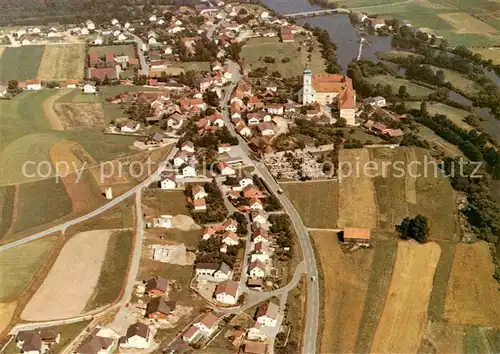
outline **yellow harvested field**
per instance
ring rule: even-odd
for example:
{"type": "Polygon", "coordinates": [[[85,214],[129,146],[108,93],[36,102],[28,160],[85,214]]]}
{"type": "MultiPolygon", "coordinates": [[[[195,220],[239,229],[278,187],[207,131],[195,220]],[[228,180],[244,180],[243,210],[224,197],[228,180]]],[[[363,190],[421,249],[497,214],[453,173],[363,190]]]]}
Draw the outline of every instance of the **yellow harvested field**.
{"type": "Polygon", "coordinates": [[[453,12],[451,13],[446,13],[438,14],[438,16],[449,23],[454,27],[456,32],[460,34],[490,34],[498,32],[495,28],[485,23],[465,12],[453,12]]]}
{"type": "Polygon", "coordinates": [[[0,303],[0,334],[7,328],[13,315],[17,305],[17,301],[12,301],[14,302],[4,303],[0,303]]]}
{"type": "Polygon", "coordinates": [[[42,80],[68,80],[72,79],[77,80],[83,80],[84,75],[86,55],[85,50],[85,44],[79,44],[49,45],[45,45],[44,53],[39,66],[37,77],[42,80]]]}
{"type": "Polygon", "coordinates": [[[372,179],[365,173],[364,166],[368,166],[371,159],[370,154],[368,149],[349,149],[347,150],[342,150],[339,157],[340,164],[339,197],[339,216],[338,225],[340,228],[349,227],[359,227],[372,229],[377,227],[377,209],[374,184],[372,179]]]}
{"type": "Polygon", "coordinates": [[[498,65],[500,65],[500,48],[492,47],[488,48],[469,48],[475,53],[477,53],[481,55],[484,59],[488,60],[492,60],[493,64],[498,65]]]}
{"type": "Polygon", "coordinates": [[[457,244],[456,250],[446,296],[444,317],[448,322],[456,324],[472,324],[485,326],[500,327],[500,293],[498,284],[493,277],[494,269],[493,263],[488,243],[483,241],[473,244],[457,244]]]}
{"type": "Polygon", "coordinates": [[[6,47],[0,47],[0,58],[1,58],[4,51],[5,51],[6,47]]]}
{"type": "Polygon", "coordinates": [[[53,105],[53,109],[64,130],[81,129],[94,128],[92,127],[103,126],[106,124],[106,120],[102,106],[100,103],[58,103],[53,105]]]}
{"type": "Polygon", "coordinates": [[[97,230],[80,233],[74,236],[66,243],[45,280],[22,312],[21,318],[28,321],[42,321],[68,318],[80,315],[84,309],[97,284],[101,268],[104,261],[110,236],[113,230],[97,230]]]}
{"type": "Polygon", "coordinates": [[[323,277],[322,282],[323,314],[323,330],[319,353],[351,353],[355,352],[356,339],[363,312],[374,251],[373,249],[364,249],[348,253],[344,253],[341,249],[336,232],[312,232],[312,238],[318,255],[323,277]]]}
{"type": "Polygon", "coordinates": [[[427,309],[432,288],[434,275],[441,251],[440,246],[433,242],[422,245],[412,240],[399,242],[391,282],[381,318],[378,325],[371,348],[371,352],[380,353],[417,353],[427,326],[427,309]]]}

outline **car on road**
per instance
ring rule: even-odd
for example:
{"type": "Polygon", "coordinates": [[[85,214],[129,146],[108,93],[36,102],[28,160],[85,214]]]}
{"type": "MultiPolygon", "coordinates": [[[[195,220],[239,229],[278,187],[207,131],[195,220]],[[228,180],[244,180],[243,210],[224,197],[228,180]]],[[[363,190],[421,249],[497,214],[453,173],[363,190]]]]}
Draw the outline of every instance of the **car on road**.
{"type": "Polygon", "coordinates": [[[316,280],[316,277],[315,276],[311,276],[311,281],[315,282],[314,281],[316,280]]]}

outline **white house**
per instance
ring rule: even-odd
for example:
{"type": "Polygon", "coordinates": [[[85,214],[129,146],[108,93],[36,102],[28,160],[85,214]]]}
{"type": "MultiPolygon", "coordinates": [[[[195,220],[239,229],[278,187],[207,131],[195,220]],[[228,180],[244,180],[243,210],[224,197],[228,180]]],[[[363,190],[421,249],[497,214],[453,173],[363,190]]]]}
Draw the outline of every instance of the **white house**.
{"type": "Polygon", "coordinates": [[[195,267],[196,277],[203,276],[208,276],[213,277],[214,273],[219,269],[220,265],[216,263],[197,263],[195,267]]]}
{"type": "Polygon", "coordinates": [[[96,45],[102,45],[104,42],[102,37],[97,37],[94,41],[93,43],[96,45]]]}
{"type": "Polygon", "coordinates": [[[262,261],[256,260],[250,263],[248,268],[250,277],[257,278],[264,278],[266,275],[266,268],[265,264],[262,261]]]}
{"type": "MultiPolygon", "coordinates": [[[[262,224],[260,225],[267,223],[268,218],[268,214],[264,211],[263,211],[258,210],[251,213],[252,219],[253,222],[255,223],[262,224]]],[[[261,241],[257,241],[255,242],[259,242],[261,241]]]]}
{"type": "Polygon", "coordinates": [[[250,340],[259,341],[263,341],[267,339],[267,337],[263,331],[262,330],[263,325],[260,323],[256,321],[254,325],[247,332],[247,338],[250,340]]]}
{"type": "Polygon", "coordinates": [[[225,230],[223,231],[237,232],[238,226],[238,222],[235,220],[231,218],[229,218],[223,222],[221,226],[221,229],[225,230]]]}
{"type": "Polygon", "coordinates": [[[95,30],[95,24],[90,20],[86,20],[85,23],[86,28],[89,30],[95,30]]]}
{"type": "Polygon", "coordinates": [[[135,121],[130,120],[124,125],[119,129],[123,132],[131,133],[134,133],[138,131],[140,127],[140,123],[135,121]]]}
{"type": "Polygon", "coordinates": [[[262,136],[274,136],[276,132],[275,132],[273,123],[265,122],[263,123],[259,123],[258,125],[258,129],[261,133],[262,136]]]}
{"type": "Polygon", "coordinates": [[[180,167],[189,161],[190,154],[184,151],[181,151],[177,153],[173,160],[174,166],[175,167],[180,167]]]}
{"type": "Polygon", "coordinates": [[[89,83],[88,83],[83,86],[83,92],[86,94],[95,94],[96,92],[96,87],[93,85],[89,83]]]}
{"type": "Polygon", "coordinates": [[[283,105],[279,104],[271,104],[266,107],[266,111],[271,114],[278,115],[283,115],[284,111],[284,109],[283,105]]]}
{"type": "MultiPolygon", "coordinates": [[[[253,231],[253,235],[252,242],[254,242],[254,244],[258,244],[262,242],[268,242],[269,238],[269,235],[267,230],[261,227],[258,228],[253,231]]],[[[262,211],[255,211],[258,212],[264,212],[262,211]]],[[[267,217],[265,220],[267,221],[267,217]]]]}
{"type": "Polygon", "coordinates": [[[123,41],[127,39],[127,36],[125,34],[121,33],[120,33],[117,38],[118,41],[123,41]]]}
{"type": "Polygon", "coordinates": [[[149,21],[152,22],[158,21],[157,20],[157,16],[155,15],[153,15],[149,17],[149,21]]]}
{"type": "Polygon", "coordinates": [[[128,348],[145,349],[149,348],[152,342],[155,332],[147,325],[139,322],[132,325],[128,328],[125,336],[120,339],[120,347],[124,348],[128,348]]]}
{"type": "Polygon", "coordinates": [[[182,176],[185,177],[196,177],[197,175],[195,167],[191,165],[186,165],[182,170],[182,176]]]}
{"type": "Polygon", "coordinates": [[[215,281],[222,281],[230,279],[232,275],[232,269],[224,262],[222,262],[219,268],[213,273],[213,277],[215,281]]]}
{"type": "Polygon", "coordinates": [[[164,54],[169,55],[170,55],[174,52],[173,51],[171,47],[166,47],[164,51],[164,54]]]}
{"type": "Polygon", "coordinates": [[[35,79],[33,80],[27,80],[26,83],[26,89],[29,90],[33,90],[38,91],[36,90],[41,90],[42,86],[41,85],[41,80],[35,79]]]}
{"type": "Polygon", "coordinates": [[[203,334],[199,328],[193,325],[182,335],[182,339],[186,342],[191,344],[197,341],[203,337],[203,334]]]}
{"type": "Polygon", "coordinates": [[[111,21],[111,23],[113,26],[118,24],[120,22],[115,18],[114,17],[111,21]]]}
{"type": "Polygon", "coordinates": [[[168,190],[175,189],[176,187],[175,176],[172,174],[161,175],[160,188],[164,190],[168,190]]]}
{"type": "Polygon", "coordinates": [[[217,286],[215,292],[215,297],[218,302],[228,305],[233,305],[237,304],[238,300],[239,292],[239,284],[232,280],[226,280],[217,286]]]}
{"type": "Polygon", "coordinates": [[[194,323],[193,322],[193,326],[197,327],[204,335],[208,337],[212,335],[215,331],[217,329],[217,325],[219,321],[219,317],[217,316],[212,312],[207,312],[198,320],[194,323]]]}
{"type": "Polygon", "coordinates": [[[262,305],[259,308],[256,315],[256,320],[260,323],[267,327],[274,327],[277,325],[277,321],[279,313],[279,306],[276,304],[271,302],[267,302],[262,305]]]}
{"type": "Polygon", "coordinates": [[[210,227],[206,227],[203,231],[202,234],[202,238],[203,240],[207,240],[211,238],[211,237],[215,235],[216,231],[214,228],[210,227]]]}
{"type": "Polygon", "coordinates": [[[191,141],[187,140],[188,141],[183,142],[181,146],[181,151],[183,151],[189,153],[193,153],[195,152],[195,148],[194,145],[191,141]]]}
{"type": "Polygon", "coordinates": [[[257,198],[252,198],[249,202],[249,206],[251,210],[263,210],[264,208],[264,207],[261,201],[257,198]]]}
{"type": "Polygon", "coordinates": [[[82,35],[87,35],[89,34],[89,30],[87,28],[83,28],[81,29],[79,34],[82,35]]]}
{"type": "Polygon", "coordinates": [[[193,204],[195,212],[196,211],[206,211],[206,202],[204,198],[200,198],[202,199],[197,199],[193,200],[193,204]]]}
{"type": "Polygon", "coordinates": [[[226,231],[222,236],[222,243],[228,246],[235,246],[239,244],[239,240],[237,234],[231,231],[226,231]]]}
{"type": "Polygon", "coordinates": [[[231,145],[229,144],[220,144],[218,147],[218,154],[227,153],[231,151],[231,145]]]}
{"type": "Polygon", "coordinates": [[[226,176],[231,176],[235,174],[237,172],[225,162],[221,162],[217,164],[217,167],[221,175],[226,176]]]}
{"type": "Polygon", "coordinates": [[[196,185],[192,187],[192,194],[193,200],[199,199],[203,199],[207,197],[208,195],[205,190],[203,186],[199,185],[196,185]]]}

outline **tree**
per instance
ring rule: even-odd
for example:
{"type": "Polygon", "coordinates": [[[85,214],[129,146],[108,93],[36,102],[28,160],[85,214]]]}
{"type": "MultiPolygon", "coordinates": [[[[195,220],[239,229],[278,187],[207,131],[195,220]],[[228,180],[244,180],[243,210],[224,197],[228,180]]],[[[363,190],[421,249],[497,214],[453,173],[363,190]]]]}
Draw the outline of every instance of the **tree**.
{"type": "Polygon", "coordinates": [[[9,80],[8,83],[8,89],[11,90],[16,90],[18,87],[18,81],[16,80],[9,80]]]}
{"type": "Polygon", "coordinates": [[[209,105],[213,107],[218,107],[219,105],[219,98],[216,92],[214,91],[208,91],[208,90],[203,93],[203,100],[209,105]]]}
{"type": "Polygon", "coordinates": [[[398,92],[398,96],[402,99],[404,100],[406,99],[408,95],[406,86],[405,85],[401,85],[399,88],[398,92]]]}
{"type": "Polygon", "coordinates": [[[424,116],[428,115],[427,105],[425,101],[423,101],[420,106],[420,114],[424,115],[424,116]]]}
{"type": "Polygon", "coordinates": [[[429,235],[428,219],[424,216],[419,214],[414,218],[412,219],[408,217],[404,218],[401,224],[396,226],[396,230],[400,232],[400,238],[406,240],[410,238],[414,239],[420,243],[425,243],[429,235]]]}

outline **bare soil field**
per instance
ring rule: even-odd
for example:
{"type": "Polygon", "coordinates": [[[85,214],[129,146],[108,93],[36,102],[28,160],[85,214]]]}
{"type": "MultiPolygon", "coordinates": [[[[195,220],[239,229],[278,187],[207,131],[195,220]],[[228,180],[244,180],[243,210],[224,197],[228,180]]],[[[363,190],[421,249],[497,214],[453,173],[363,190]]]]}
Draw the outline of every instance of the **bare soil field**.
{"type": "Polygon", "coordinates": [[[332,181],[323,181],[319,182],[311,182],[283,183],[279,185],[284,190],[299,213],[306,226],[313,228],[336,228],[338,217],[339,183],[332,181]]]}
{"type": "Polygon", "coordinates": [[[43,109],[44,113],[48,120],[52,129],[57,130],[64,130],[64,127],[60,118],[54,109],[55,102],[61,97],[65,96],[69,91],[69,89],[60,89],[44,101],[43,102],[43,109]]]}
{"type": "Polygon", "coordinates": [[[17,305],[17,301],[12,301],[14,302],[4,303],[0,303],[0,337],[2,333],[6,328],[7,328],[14,314],[17,305]]]}
{"type": "Polygon", "coordinates": [[[368,149],[350,149],[341,151],[339,159],[340,163],[346,162],[350,164],[352,174],[350,176],[347,168],[342,169],[338,174],[348,177],[342,177],[339,183],[339,214],[338,227],[360,227],[373,229],[377,227],[377,207],[373,180],[368,177],[363,171],[363,167],[369,163],[370,159],[370,154],[368,149]],[[362,167],[357,171],[356,164],[362,167]]]}
{"type": "Polygon", "coordinates": [[[82,80],[84,76],[85,64],[86,57],[85,50],[85,44],[77,44],[53,45],[46,45],[43,54],[38,71],[37,77],[42,80],[70,80],[68,79],[82,80]]]}
{"type": "Polygon", "coordinates": [[[499,65],[500,63],[500,48],[492,47],[490,48],[469,48],[475,53],[479,53],[484,59],[488,60],[492,60],[493,64],[499,65]]]}
{"type": "Polygon", "coordinates": [[[22,319],[30,321],[41,321],[73,317],[82,313],[97,284],[101,267],[105,258],[108,243],[112,230],[96,230],[77,234],[69,240],[62,250],[44,282],[31,299],[21,314],[22,319]]]}
{"type": "Polygon", "coordinates": [[[348,253],[344,253],[341,249],[336,232],[313,232],[312,237],[319,259],[322,273],[323,325],[320,348],[320,353],[350,353],[355,352],[356,339],[364,308],[369,277],[374,253],[374,249],[363,249],[348,253]]]}
{"type": "Polygon", "coordinates": [[[462,34],[490,34],[498,32],[496,29],[484,22],[476,18],[465,12],[454,12],[452,13],[448,13],[438,14],[438,16],[452,25],[455,29],[457,33],[462,34]]]}
{"type": "Polygon", "coordinates": [[[5,51],[6,47],[0,47],[0,58],[1,58],[4,51],[5,51]]]}
{"type": "Polygon", "coordinates": [[[414,241],[399,241],[394,268],[388,295],[380,321],[377,328],[370,352],[387,353],[399,352],[404,353],[417,352],[427,325],[427,308],[432,288],[434,274],[441,252],[440,247],[435,243],[419,244],[414,241]]]}
{"type": "Polygon", "coordinates": [[[61,173],[64,177],[61,178],[63,184],[64,184],[66,191],[72,202],[72,211],[78,213],[84,211],[95,209],[101,205],[105,200],[101,193],[101,191],[93,176],[89,170],[84,170],[79,178],[77,171],[80,171],[82,167],[81,161],[77,158],[73,152],[74,147],[80,145],[70,141],[63,141],[51,147],[49,154],[53,166],[67,166],[61,173]],[[68,163],[64,165],[62,163],[68,163]]]}
{"type": "Polygon", "coordinates": [[[107,123],[101,103],[58,103],[54,105],[53,109],[61,123],[64,130],[81,129],[103,126],[107,123]]]}
{"type": "Polygon", "coordinates": [[[190,215],[187,206],[186,198],[183,191],[165,191],[158,188],[149,188],[145,190],[143,197],[144,210],[147,212],[170,215],[190,215]]]}
{"type": "Polygon", "coordinates": [[[456,324],[471,324],[496,327],[500,327],[500,293],[498,290],[498,284],[493,277],[494,269],[489,247],[486,242],[482,241],[474,244],[458,244],[456,247],[455,255],[446,296],[444,317],[448,322],[456,324]]]}

